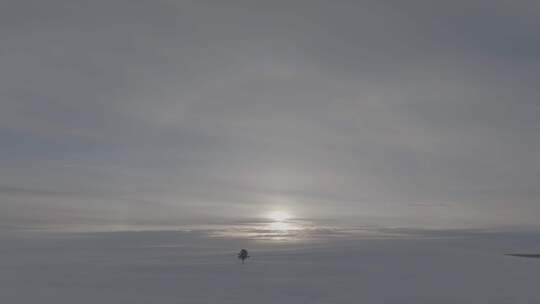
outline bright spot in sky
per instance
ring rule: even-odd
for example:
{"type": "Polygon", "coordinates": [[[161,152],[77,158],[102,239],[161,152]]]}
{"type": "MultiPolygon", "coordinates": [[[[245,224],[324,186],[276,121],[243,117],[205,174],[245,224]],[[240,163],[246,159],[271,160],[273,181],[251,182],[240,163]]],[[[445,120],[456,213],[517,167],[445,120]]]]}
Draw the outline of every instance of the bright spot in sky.
{"type": "Polygon", "coordinates": [[[273,221],[280,222],[286,221],[290,219],[291,219],[291,215],[286,212],[282,211],[276,211],[269,213],[267,217],[271,220],[273,221]]]}
{"type": "Polygon", "coordinates": [[[294,226],[289,223],[280,221],[276,221],[271,223],[267,226],[267,227],[270,231],[283,233],[287,233],[289,230],[293,230],[294,226]]]}
{"type": "Polygon", "coordinates": [[[265,214],[264,215],[265,220],[258,220],[241,224],[235,227],[229,227],[229,228],[215,234],[218,235],[249,238],[261,241],[299,241],[306,238],[313,226],[308,222],[302,219],[295,218],[292,214],[282,209],[274,209],[273,211],[265,214]]]}

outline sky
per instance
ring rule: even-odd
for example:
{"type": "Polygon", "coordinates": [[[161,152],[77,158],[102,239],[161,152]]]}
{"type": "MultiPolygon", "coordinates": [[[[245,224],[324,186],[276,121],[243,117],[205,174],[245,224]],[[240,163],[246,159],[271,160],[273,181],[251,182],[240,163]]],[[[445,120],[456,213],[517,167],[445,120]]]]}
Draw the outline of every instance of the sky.
{"type": "Polygon", "coordinates": [[[471,0],[441,1],[415,0],[278,0],[270,1],[238,0],[6,0],[0,1],[0,222],[2,226],[95,225],[116,224],[153,225],[220,222],[262,217],[269,212],[283,210],[297,217],[415,228],[494,228],[537,227],[540,208],[539,178],[540,76],[540,2],[532,0],[471,0]]]}

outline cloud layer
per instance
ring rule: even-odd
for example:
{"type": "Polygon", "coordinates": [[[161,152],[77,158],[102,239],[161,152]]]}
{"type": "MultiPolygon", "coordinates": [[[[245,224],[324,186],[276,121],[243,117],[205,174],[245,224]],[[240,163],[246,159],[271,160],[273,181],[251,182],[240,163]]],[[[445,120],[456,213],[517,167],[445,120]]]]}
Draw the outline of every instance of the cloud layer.
{"type": "Polygon", "coordinates": [[[7,0],[0,3],[0,143],[0,219],[15,222],[41,220],[56,223],[76,218],[155,222],[195,219],[255,217],[270,209],[286,208],[303,217],[354,218],[416,226],[534,226],[540,213],[538,175],[540,94],[537,83],[540,70],[540,6],[534,1],[390,1],[129,1],[125,0],[67,1],[7,0]]]}

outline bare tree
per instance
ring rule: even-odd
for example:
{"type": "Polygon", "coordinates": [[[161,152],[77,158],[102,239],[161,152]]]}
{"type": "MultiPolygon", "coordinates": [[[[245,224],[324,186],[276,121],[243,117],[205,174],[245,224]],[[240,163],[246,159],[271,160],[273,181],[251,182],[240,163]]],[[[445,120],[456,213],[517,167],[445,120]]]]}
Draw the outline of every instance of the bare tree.
{"type": "Polygon", "coordinates": [[[247,250],[245,249],[241,249],[241,250],[238,254],[238,258],[242,260],[242,264],[244,264],[245,260],[250,257],[247,250]]]}

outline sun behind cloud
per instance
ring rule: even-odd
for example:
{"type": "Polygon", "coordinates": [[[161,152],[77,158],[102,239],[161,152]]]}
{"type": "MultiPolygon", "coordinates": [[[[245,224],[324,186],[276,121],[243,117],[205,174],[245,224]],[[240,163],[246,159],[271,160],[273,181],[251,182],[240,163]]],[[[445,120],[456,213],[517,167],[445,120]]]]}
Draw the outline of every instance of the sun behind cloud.
{"type": "Polygon", "coordinates": [[[267,218],[273,221],[277,222],[281,222],[286,221],[292,218],[292,217],[288,212],[282,211],[274,211],[267,214],[267,218]]]}

